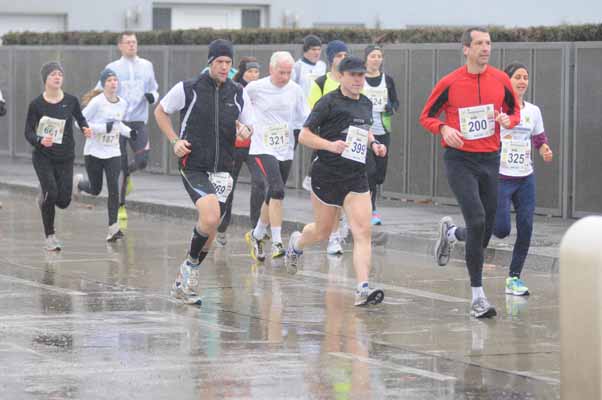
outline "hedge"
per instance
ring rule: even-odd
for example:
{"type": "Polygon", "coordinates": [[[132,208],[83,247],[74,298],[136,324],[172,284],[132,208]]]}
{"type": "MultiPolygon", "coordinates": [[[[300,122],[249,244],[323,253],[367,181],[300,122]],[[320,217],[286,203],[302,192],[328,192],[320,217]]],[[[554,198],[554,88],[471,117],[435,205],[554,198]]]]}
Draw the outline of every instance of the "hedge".
{"type": "MultiPolygon", "coordinates": [[[[145,45],[195,45],[207,44],[217,38],[226,38],[237,44],[280,44],[301,43],[304,36],[311,33],[318,35],[325,43],[336,38],[351,43],[434,43],[459,42],[463,28],[442,28],[425,28],[394,30],[356,29],[268,29],[224,30],[202,29],[192,30],[154,31],[136,32],[139,43],[145,45]]],[[[491,37],[494,42],[561,42],[584,41],[602,41],[602,24],[588,24],[586,25],[568,25],[521,28],[510,28],[490,27],[491,37]]],[[[118,32],[76,32],[43,33],[25,32],[19,33],[9,32],[2,37],[3,45],[97,45],[116,44],[118,32]]]]}

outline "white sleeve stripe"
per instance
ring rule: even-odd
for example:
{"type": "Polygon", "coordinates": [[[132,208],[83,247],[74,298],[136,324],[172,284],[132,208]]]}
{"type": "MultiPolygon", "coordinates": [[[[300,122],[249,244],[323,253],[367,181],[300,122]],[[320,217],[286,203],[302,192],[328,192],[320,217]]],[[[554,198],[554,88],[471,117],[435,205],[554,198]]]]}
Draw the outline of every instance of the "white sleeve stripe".
{"type": "Polygon", "coordinates": [[[187,123],[188,120],[192,110],[196,102],[197,98],[196,92],[194,90],[192,91],[193,97],[189,106],[182,121],[181,126],[180,134],[180,138],[183,138],[187,123]]]}

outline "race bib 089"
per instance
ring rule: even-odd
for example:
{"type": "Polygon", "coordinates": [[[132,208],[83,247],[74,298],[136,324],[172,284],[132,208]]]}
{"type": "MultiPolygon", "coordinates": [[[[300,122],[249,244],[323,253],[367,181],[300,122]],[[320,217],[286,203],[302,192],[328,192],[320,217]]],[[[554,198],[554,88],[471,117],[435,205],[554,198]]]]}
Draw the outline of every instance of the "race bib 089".
{"type": "Polygon", "coordinates": [[[348,159],[365,164],[368,144],[368,131],[351,125],[348,129],[346,140],[347,146],[341,156],[348,159]]]}
{"type": "Polygon", "coordinates": [[[228,172],[218,172],[214,173],[209,173],[209,180],[212,184],[218,198],[219,202],[224,203],[226,202],[228,197],[232,190],[233,186],[233,180],[231,176],[228,172]]]}
{"type": "Polygon", "coordinates": [[[488,137],[494,135],[495,131],[495,116],[493,104],[479,106],[462,108],[458,109],[460,120],[460,130],[465,139],[470,140],[474,140],[488,137]]]}

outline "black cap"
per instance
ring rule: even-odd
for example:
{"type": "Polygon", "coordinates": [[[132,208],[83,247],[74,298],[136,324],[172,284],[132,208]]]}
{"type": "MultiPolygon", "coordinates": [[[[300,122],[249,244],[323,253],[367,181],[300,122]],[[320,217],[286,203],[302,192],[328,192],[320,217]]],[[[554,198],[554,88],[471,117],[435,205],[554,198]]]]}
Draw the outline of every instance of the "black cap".
{"type": "Polygon", "coordinates": [[[306,36],[303,40],[303,51],[305,52],[314,47],[321,47],[322,43],[319,37],[315,35],[311,34],[306,36]]]}
{"type": "Polygon", "coordinates": [[[223,56],[230,57],[228,58],[233,59],[233,48],[232,43],[226,40],[222,39],[216,39],[210,43],[209,47],[208,60],[208,64],[210,64],[217,58],[223,56]]]}
{"type": "Polygon", "coordinates": [[[357,72],[366,73],[366,67],[364,62],[361,58],[354,56],[349,56],[340,61],[338,66],[339,72],[342,73],[346,71],[351,72],[357,72]]]}

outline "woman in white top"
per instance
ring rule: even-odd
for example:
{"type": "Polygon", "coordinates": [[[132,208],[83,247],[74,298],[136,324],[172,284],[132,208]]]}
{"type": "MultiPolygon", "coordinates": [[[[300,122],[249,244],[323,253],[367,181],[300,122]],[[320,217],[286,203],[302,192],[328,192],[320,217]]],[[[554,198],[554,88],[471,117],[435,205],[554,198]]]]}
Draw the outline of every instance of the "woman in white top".
{"type": "Polygon", "coordinates": [[[104,91],[94,90],[85,95],[81,102],[86,106],[82,111],[94,133],[90,138],[86,139],[84,150],[85,163],[88,180],[84,180],[83,174],[75,175],[74,190],[78,193],[82,191],[95,196],[99,195],[102,189],[103,181],[103,170],[106,176],[108,191],[108,215],[109,223],[107,242],[113,242],[123,237],[122,233],[117,222],[117,217],[119,205],[119,179],[121,163],[121,153],[119,143],[120,135],[136,140],[136,131],[122,122],[128,108],[126,101],[117,95],[119,81],[115,72],[110,69],[104,69],[99,78],[104,91]]]}
{"type": "Polygon", "coordinates": [[[552,162],[553,154],[547,142],[541,111],[536,105],[526,102],[524,98],[529,84],[529,73],[527,67],[523,64],[515,62],[508,65],[505,70],[519,99],[521,108],[521,122],[512,129],[501,129],[500,135],[502,144],[500,162],[500,180],[498,188],[498,201],[495,224],[493,234],[500,239],[509,236],[511,228],[511,221],[510,208],[512,203],[516,212],[516,222],[517,236],[513,251],[513,255],[505,288],[505,294],[521,296],[528,295],[529,291],[524,282],[519,278],[529,249],[533,226],[533,217],[535,210],[535,179],[532,162],[532,147],[536,148],[545,162],[552,162]]]}

